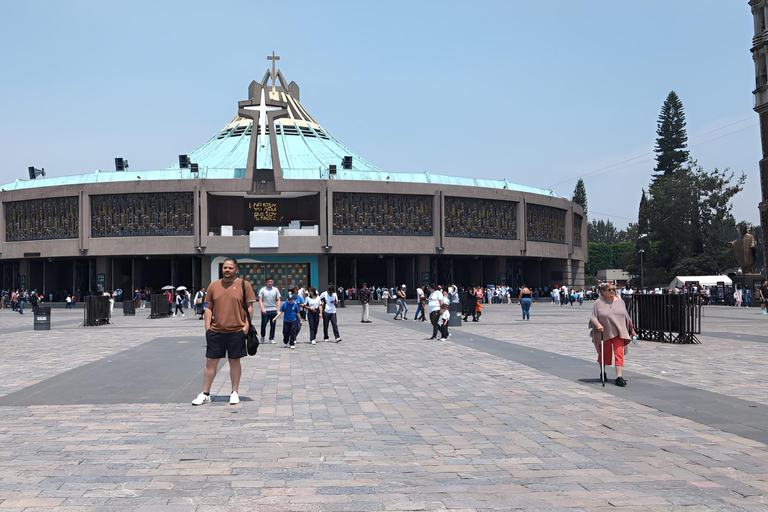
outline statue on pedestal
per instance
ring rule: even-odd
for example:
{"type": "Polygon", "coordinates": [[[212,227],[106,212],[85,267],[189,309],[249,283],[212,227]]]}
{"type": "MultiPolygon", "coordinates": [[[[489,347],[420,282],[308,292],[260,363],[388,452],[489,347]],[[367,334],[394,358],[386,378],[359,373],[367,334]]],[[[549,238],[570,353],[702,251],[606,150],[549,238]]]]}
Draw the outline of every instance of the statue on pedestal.
{"type": "Polygon", "coordinates": [[[755,267],[756,255],[756,243],[754,238],[751,234],[747,232],[747,228],[745,223],[740,223],[740,230],[741,236],[736,240],[729,242],[734,247],[734,255],[742,270],[742,274],[758,274],[755,267]]]}

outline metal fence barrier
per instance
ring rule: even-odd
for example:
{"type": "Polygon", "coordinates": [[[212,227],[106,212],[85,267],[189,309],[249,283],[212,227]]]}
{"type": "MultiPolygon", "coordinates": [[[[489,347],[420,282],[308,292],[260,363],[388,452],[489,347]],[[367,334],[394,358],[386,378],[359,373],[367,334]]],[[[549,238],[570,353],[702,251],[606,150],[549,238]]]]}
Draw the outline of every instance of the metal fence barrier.
{"type": "Polygon", "coordinates": [[[86,326],[95,326],[104,325],[110,323],[110,310],[109,297],[103,296],[85,296],[84,320],[83,325],[86,326]]]}
{"type": "Polygon", "coordinates": [[[639,338],[643,340],[687,344],[696,344],[700,343],[696,335],[701,333],[701,298],[696,294],[633,294],[630,316],[639,338]]]}
{"type": "Polygon", "coordinates": [[[151,311],[150,318],[154,319],[157,318],[163,318],[169,316],[169,305],[167,296],[164,294],[151,294],[151,311]]]}
{"type": "Polygon", "coordinates": [[[128,300],[124,299],[122,303],[123,312],[124,316],[131,316],[135,315],[135,305],[133,301],[134,300],[128,300]]]}

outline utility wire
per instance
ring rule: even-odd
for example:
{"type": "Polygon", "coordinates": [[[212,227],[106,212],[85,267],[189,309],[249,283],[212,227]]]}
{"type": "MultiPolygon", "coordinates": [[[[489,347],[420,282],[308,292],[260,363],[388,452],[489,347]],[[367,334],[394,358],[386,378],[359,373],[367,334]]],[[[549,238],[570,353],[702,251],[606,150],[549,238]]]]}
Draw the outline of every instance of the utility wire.
{"type": "MultiPolygon", "coordinates": [[[[708,143],[740,132],[754,127],[758,125],[758,122],[740,129],[719,136],[700,143],[689,146],[687,147],[690,148],[697,147],[708,143]]],[[[642,163],[650,162],[654,160],[653,158],[634,163],[635,164],[605,171],[599,173],[595,170],[592,175],[601,175],[606,174],[638,165],[642,163]]]]}
{"type": "MultiPolygon", "coordinates": [[[[632,158],[592,171],[591,171],[556,183],[547,188],[553,189],[557,185],[571,181],[575,179],[582,178],[586,176],[593,175],[620,165],[654,154],[654,150],[632,158]]],[[[690,137],[689,140],[696,139],[715,132],[719,131],[755,118],[751,115],[749,118],[745,118],[735,122],[714,129],[707,132],[690,137]]],[[[737,130],[695,145],[689,146],[690,147],[696,147],[701,145],[718,139],[750,128],[758,124],[753,124],[742,129],[737,130]]],[[[651,161],[649,160],[645,160],[632,165],[635,165],[651,161]]],[[[626,166],[615,170],[623,169],[630,166],[626,166]]]]}

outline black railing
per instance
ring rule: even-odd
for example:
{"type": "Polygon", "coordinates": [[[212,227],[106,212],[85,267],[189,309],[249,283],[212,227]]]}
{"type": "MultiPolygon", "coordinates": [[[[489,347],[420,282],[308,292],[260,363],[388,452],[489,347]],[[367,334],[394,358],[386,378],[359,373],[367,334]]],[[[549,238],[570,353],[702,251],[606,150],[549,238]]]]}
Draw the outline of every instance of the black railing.
{"type": "Polygon", "coordinates": [[[170,316],[170,309],[167,295],[163,294],[151,294],[151,313],[149,318],[153,319],[160,318],[165,318],[170,316]]]}
{"type": "Polygon", "coordinates": [[[86,296],[85,298],[84,319],[83,326],[95,326],[104,325],[110,323],[111,312],[110,314],[109,296],[86,296]]]}
{"type": "Polygon", "coordinates": [[[636,294],[632,296],[631,317],[639,338],[644,340],[686,344],[696,344],[701,343],[695,335],[701,333],[701,298],[696,294],[659,294],[636,294]]]}

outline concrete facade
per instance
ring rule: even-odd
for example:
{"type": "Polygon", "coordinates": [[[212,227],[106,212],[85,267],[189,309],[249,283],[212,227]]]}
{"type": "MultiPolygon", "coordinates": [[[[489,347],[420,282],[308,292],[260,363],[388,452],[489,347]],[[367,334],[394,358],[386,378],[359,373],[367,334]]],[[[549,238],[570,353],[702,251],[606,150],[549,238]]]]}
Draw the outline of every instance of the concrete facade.
{"type": "MultiPolygon", "coordinates": [[[[338,179],[334,165],[327,165],[320,179],[297,179],[284,176],[291,155],[282,154],[276,134],[287,132],[286,117],[292,112],[286,105],[307,115],[305,125],[296,121],[297,128],[322,130],[298,104],[298,87],[292,82],[290,86],[273,87],[272,97],[279,93],[290,101],[265,98],[270,71],[261,84],[254,82],[249,88],[250,100],[239,103],[237,125],[250,136],[246,162],[241,177],[216,178],[179,168],[135,174],[126,172],[122,180],[99,183],[57,183],[55,178],[45,178],[0,189],[0,261],[3,265],[3,287],[20,287],[20,276],[27,275],[27,287],[47,289],[51,285],[27,262],[41,262],[44,271],[54,265],[72,265],[72,287],[94,288],[94,274],[102,274],[106,289],[173,284],[200,288],[218,275],[217,258],[232,255],[255,263],[313,261],[307,283],[323,288],[329,280],[345,287],[359,287],[364,280],[384,287],[407,283],[410,290],[423,283],[428,272],[430,281],[457,280],[455,268],[461,270],[463,285],[488,283],[541,286],[556,284],[583,285],[587,246],[587,220],[581,207],[564,198],[508,188],[456,185],[439,182],[409,182],[393,172],[381,180],[370,180],[370,172],[349,173],[338,179]],[[118,197],[128,194],[166,194],[191,193],[194,199],[193,233],[177,236],[92,236],[91,198],[102,195],[118,197]],[[393,195],[433,196],[430,236],[393,236],[334,234],[334,193],[358,193],[389,197],[393,195]],[[6,228],[11,222],[6,204],[71,196],[79,198],[78,238],[8,241],[6,228]],[[446,236],[445,202],[447,197],[516,203],[516,239],[446,236]],[[252,228],[266,231],[260,236],[277,242],[254,244],[249,232],[236,232],[226,237],[227,225],[237,225],[241,219],[236,215],[229,219],[218,210],[224,204],[238,212],[246,201],[274,201],[292,199],[296,204],[320,199],[316,218],[299,230],[297,226],[271,224],[252,228]],[[556,243],[529,240],[527,206],[539,205],[556,209],[565,215],[565,238],[556,243]],[[166,279],[152,275],[161,261],[171,269],[166,279]],[[260,109],[270,108],[265,122],[266,137],[261,141],[260,109]],[[264,150],[271,154],[271,169],[256,167],[265,161],[264,150]],[[580,233],[574,233],[574,218],[581,219],[580,233]],[[116,260],[121,269],[116,277],[112,267],[116,260]],[[87,265],[87,278],[81,275],[87,265]]],[[[68,280],[56,283],[55,289],[69,289],[68,280]]]]}

